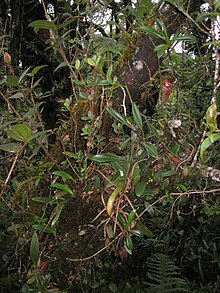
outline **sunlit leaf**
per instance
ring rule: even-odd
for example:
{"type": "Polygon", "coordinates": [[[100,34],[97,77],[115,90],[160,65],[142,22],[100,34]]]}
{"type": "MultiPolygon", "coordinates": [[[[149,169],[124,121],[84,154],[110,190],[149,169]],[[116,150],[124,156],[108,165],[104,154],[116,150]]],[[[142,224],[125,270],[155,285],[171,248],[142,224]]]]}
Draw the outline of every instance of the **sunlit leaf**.
{"type": "Polygon", "coordinates": [[[17,141],[23,142],[27,142],[30,138],[32,133],[31,128],[26,124],[17,124],[10,127],[9,128],[7,132],[8,136],[16,140],[17,141]]]}
{"type": "Polygon", "coordinates": [[[116,197],[122,189],[124,185],[124,183],[122,183],[118,185],[112,193],[109,198],[106,206],[106,210],[109,216],[111,216],[113,207],[115,200],[116,197]]]}
{"type": "Polygon", "coordinates": [[[38,265],[37,264],[39,257],[39,242],[38,237],[36,231],[35,231],[32,237],[30,245],[30,257],[34,265],[38,265]]]}
{"type": "Polygon", "coordinates": [[[75,69],[78,70],[79,70],[80,66],[80,60],[78,58],[75,62],[75,69]]]}
{"type": "Polygon", "coordinates": [[[212,103],[207,110],[206,115],[206,119],[207,127],[211,130],[209,131],[214,132],[216,130],[217,126],[217,108],[216,103],[212,103]]]}
{"type": "Polygon", "coordinates": [[[87,58],[87,63],[92,66],[94,67],[97,66],[96,62],[91,58],[87,58]]]}

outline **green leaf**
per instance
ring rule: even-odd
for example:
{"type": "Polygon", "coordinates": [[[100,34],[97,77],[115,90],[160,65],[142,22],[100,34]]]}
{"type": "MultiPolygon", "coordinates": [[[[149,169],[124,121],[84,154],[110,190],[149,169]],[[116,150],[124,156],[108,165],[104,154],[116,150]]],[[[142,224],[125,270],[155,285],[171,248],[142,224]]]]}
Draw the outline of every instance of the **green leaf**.
{"type": "Polygon", "coordinates": [[[73,196],[74,194],[72,190],[71,190],[67,184],[57,183],[53,183],[55,184],[51,184],[50,187],[59,189],[66,192],[71,195],[73,196]]]}
{"type": "Polygon", "coordinates": [[[124,217],[120,212],[118,215],[118,220],[119,222],[122,226],[124,229],[127,225],[127,223],[124,217]]]}
{"type": "Polygon", "coordinates": [[[141,180],[143,181],[138,182],[136,186],[135,187],[135,192],[136,196],[141,197],[139,196],[143,195],[144,192],[146,187],[146,180],[141,180]]]}
{"type": "Polygon", "coordinates": [[[29,25],[29,26],[34,28],[35,29],[54,29],[54,30],[58,27],[53,22],[45,20],[38,20],[31,22],[29,25]]]}
{"type": "Polygon", "coordinates": [[[31,73],[31,76],[33,76],[41,69],[49,65],[40,65],[42,66],[38,66],[34,67],[31,73]]]}
{"type": "Polygon", "coordinates": [[[175,36],[173,39],[173,41],[180,41],[191,42],[195,42],[196,41],[196,37],[195,37],[192,35],[185,35],[183,36],[175,36]]]}
{"type": "Polygon", "coordinates": [[[130,233],[136,236],[142,238],[140,237],[144,237],[143,236],[142,232],[138,230],[133,230],[133,229],[129,231],[130,233]]]}
{"type": "Polygon", "coordinates": [[[7,75],[6,81],[6,85],[11,86],[17,86],[19,82],[19,77],[15,75],[9,75],[8,77],[7,75]]]}
{"type": "Polygon", "coordinates": [[[96,67],[97,66],[95,61],[91,58],[87,58],[87,63],[91,66],[96,67]]]}
{"type": "Polygon", "coordinates": [[[0,149],[4,151],[10,152],[11,153],[15,153],[21,148],[21,144],[17,143],[9,143],[1,145],[0,144],[0,149]]]}
{"type": "Polygon", "coordinates": [[[141,128],[142,130],[143,125],[142,121],[141,114],[136,104],[137,103],[132,102],[132,112],[134,121],[140,130],[141,128]]]}
{"type": "Polygon", "coordinates": [[[98,154],[90,157],[90,161],[91,160],[98,163],[114,162],[118,162],[119,161],[119,157],[113,154],[103,153],[102,154],[98,154]]]}
{"type": "Polygon", "coordinates": [[[111,216],[112,212],[112,210],[114,203],[116,197],[122,189],[124,185],[124,183],[122,183],[118,185],[112,193],[108,199],[106,207],[106,210],[109,216],[111,216]]]}
{"type": "Polygon", "coordinates": [[[166,37],[160,32],[159,32],[152,28],[148,26],[141,26],[140,29],[145,32],[153,36],[161,39],[165,41],[166,41],[166,37]]]}
{"type": "Polygon", "coordinates": [[[129,214],[128,216],[127,225],[129,227],[133,221],[135,217],[136,214],[136,210],[132,210],[129,214]]]}
{"type": "Polygon", "coordinates": [[[210,137],[208,137],[203,141],[201,145],[200,152],[201,159],[205,158],[204,157],[204,153],[207,149],[209,147],[215,142],[219,140],[220,140],[220,133],[213,133],[212,135],[212,139],[211,141],[210,137]]]}
{"type": "Polygon", "coordinates": [[[64,67],[68,66],[66,62],[64,61],[62,62],[55,68],[54,73],[59,69],[64,67]]]}
{"type": "Polygon", "coordinates": [[[7,132],[8,136],[9,136],[17,141],[23,142],[27,142],[30,138],[32,133],[31,128],[26,124],[17,124],[10,127],[9,128],[7,132]]]}
{"type": "Polygon", "coordinates": [[[142,143],[141,143],[152,157],[157,158],[158,158],[159,155],[157,150],[156,146],[149,142],[144,142],[142,143]]]}
{"type": "Polygon", "coordinates": [[[154,50],[156,53],[157,51],[157,57],[160,58],[164,55],[165,51],[168,49],[168,45],[166,44],[159,44],[161,45],[157,45],[154,50]]]}
{"type": "Polygon", "coordinates": [[[112,72],[113,68],[113,64],[109,64],[111,65],[109,66],[106,74],[106,78],[108,81],[111,77],[112,72]]]}
{"type": "Polygon", "coordinates": [[[151,230],[145,225],[140,222],[138,222],[137,225],[138,229],[140,230],[141,234],[149,237],[150,238],[154,237],[153,236],[153,234],[151,230]]]}
{"type": "Polygon", "coordinates": [[[44,224],[45,225],[39,224],[36,224],[32,225],[33,228],[40,231],[45,232],[43,233],[53,234],[55,238],[57,231],[56,226],[52,227],[48,227],[44,224]]]}
{"type": "Polygon", "coordinates": [[[114,109],[110,107],[108,107],[107,110],[108,114],[114,118],[114,119],[123,124],[129,127],[133,126],[119,113],[114,109]]]}
{"type": "Polygon", "coordinates": [[[63,208],[63,206],[61,206],[58,210],[51,223],[51,227],[54,227],[60,216],[63,208]]]}
{"type": "Polygon", "coordinates": [[[209,131],[214,132],[217,128],[217,108],[216,103],[212,103],[212,105],[210,105],[210,106],[207,110],[206,115],[206,119],[207,127],[211,130],[209,131]]]}
{"type": "Polygon", "coordinates": [[[31,67],[32,66],[28,67],[25,71],[24,70],[20,77],[18,83],[20,83],[27,74],[31,67]]]}
{"type": "Polygon", "coordinates": [[[46,204],[50,203],[52,200],[51,198],[45,197],[34,197],[31,199],[35,202],[46,204]]]}
{"type": "Polygon", "coordinates": [[[132,240],[129,234],[127,233],[126,237],[125,246],[126,249],[129,254],[132,254],[133,244],[132,240]]]}
{"type": "Polygon", "coordinates": [[[34,265],[36,266],[38,262],[39,256],[39,242],[38,237],[36,231],[35,231],[32,237],[30,245],[30,257],[34,265]]]}
{"type": "Polygon", "coordinates": [[[80,69],[80,60],[78,58],[75,62],[75,69],[78,70],[80,69]]]}
{"type": "Polygon", "coordinates": [[[70,179],[74,181],[73,177],[69,174],[67,172],[60,170],[62,171],[55,171],[51,174],[56,175],[62,177],[62,179],[70,179]]]}
{"type": "Polygon", "coordinates": [[[157,137],[158,139],[160,136],[157,129],[147,120],[146,121],[147,125],[151,133],[157,137]]]}

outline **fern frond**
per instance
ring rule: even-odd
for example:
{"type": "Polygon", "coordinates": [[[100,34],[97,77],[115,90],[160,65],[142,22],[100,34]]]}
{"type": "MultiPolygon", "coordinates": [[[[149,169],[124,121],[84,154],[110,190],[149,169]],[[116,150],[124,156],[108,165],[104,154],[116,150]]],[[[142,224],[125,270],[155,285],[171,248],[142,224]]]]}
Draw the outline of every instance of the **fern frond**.
{"type": "Polygon", "coordinates": [[[147,275],[149,281],[145,283],[149,286],[147,292],[152,293],[170,293],[177,292],[179,293],[184,292],[188,292],[187,286],[187,282],[182,278],[181,279],[180,269],[179,267],[175,265],[174,261],[167,255],[160,253],[158,253],[149,259],[147,275]]]}

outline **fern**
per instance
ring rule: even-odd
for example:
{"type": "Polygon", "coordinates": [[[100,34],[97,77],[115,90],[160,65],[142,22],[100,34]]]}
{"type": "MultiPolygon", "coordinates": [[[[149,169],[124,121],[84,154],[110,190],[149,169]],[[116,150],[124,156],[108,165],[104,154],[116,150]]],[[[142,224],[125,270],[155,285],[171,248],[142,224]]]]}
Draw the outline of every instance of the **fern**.
{"type": "Polygon", "coordinates": [[[180,268],[174,264],[174,261],[170,259],[167,255],[160,253],[156,253],[153,257],[149,258],[147,277],[148,277],[149,281],[145,284],[149,286],[147,292],[152,293],[162,293],[185,292],[189,292],[187,288],[187,283],[181,276],[180,272],[180,268]]]}

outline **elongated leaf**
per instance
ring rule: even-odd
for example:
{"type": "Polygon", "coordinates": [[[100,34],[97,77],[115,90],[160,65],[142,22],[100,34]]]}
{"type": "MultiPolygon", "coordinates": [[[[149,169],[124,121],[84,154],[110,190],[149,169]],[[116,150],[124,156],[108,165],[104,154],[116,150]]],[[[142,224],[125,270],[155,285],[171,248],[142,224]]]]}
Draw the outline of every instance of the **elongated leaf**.
{"type": "Polygon", "coordinates": [[[62,171],[55,171],[51,174],[56,175],[62,177],[64,179],[69,179],[74,180],[72,176],[66,172],[61,170],[62,171]]]}
{"type": "Polygon", "coordinates": [[[120,223],[124,229],[125,227],[126,229],[127,223],[124,217],[120,212],[118,215],[119,224],[120,223]]]}
{"type": "Polygon", "coordinates": [[[137,226],[140,231],[142,235],[145,235],[149,237],[150,238],[154,237],[153,236],[153,234],[151,230],[145,225],[140,222],[139,223],[138,221],[137,226]]]}
{"type": "Polygon", "coordinates": [[[4,151],[10,152],[11,153],[15,153],[21,148],[21,144],[19,143],[10,143],[6,144],[0,145],[0,149],[4,151]]]}
{"type": "Polygon", "coordinates": [[[123,124],[129,127],[131,127],[131,124],[128,122],[126,120],[122,115],[112,108],[110,107],[108,107],[107,110],[108,114],[114,118],[114,119],[123,124]]]}
{"type": "Polygon", "coordinates": [[[125,247],[129,254],[133,253],[132,252],[133,247],[133,243],[131,238],[129,234],[127,232],[126,238],[125,247]]]}
{"type": "Polygon", "coordinates": [[[91,58],[87,58],[87,61],[89,65],[95,67],[96,66],[96,62],[91,58]]]}
{"type": "Polygon", "coordinates": [[[42,66],[38,66],[34,67],[31,73],[31,76],[33,76],[41,69],[47,66],[48,65],[40,65],[42,66]]]}
{"type": "Polygon", "coordinates": [[[31,22],[29,25],[29,26],[34,28],[35,29],[55,29],[58,27],[53,22],[45,20],[38,20],[31,22]]]}
{"type": "Polygon", "coordinates": [[[98,154],[91,157],[90,156],[90,160],[91,160],[98,163],[114,162],[119,162],[119,157],[113,154],[105,153],[101,153],[103,154],[98,154]]]}
{"type": "Polygon", "coordinates": [[[129,231],[130,233],[136,236],[141,238],[142,236],[143,238],[143,233],[142,232],[138,230],[133,230],[133,229],[129,231]]]}
{"type": "Polygon", "coordinates": [[[136,214],[136,210],[132,210],[129,214],[128,216],[127,225],[129,227],[133,221],[135,217],[136,214]]]}
{"type": "Polygon", "coordinates": [[[80,69],[80,60],[78,58],[75,62],[75,69],[78,70],[80,69]]]}
{"type": "Polygon", "coordinates": [[[132,112],[135,124],[137,125],[139,129],[142,129],[143,125],[142,121],[141,114],[136,104],[136,103],[133,102],[132,105],[132,112]]]}
{"type": "Polygon", "coordinates": [[[112,212],[112,210],[114,203],[116,197],[122,189],[124,185],[124,183],[122,183],[118,185],[112,193],[109,198],[107,203],[106,210],[109,216],[111,216],[112,212]]]}
{"type": "Polygon", "coordinates": [[[145,142],[141,144],[146,148],[146,149],[151,156],[155,158],[158,158],[159,155],[157,150],[156,146],[149,142],[145,142]]]}
{"type": "Polygon", "coordinates": [[[58,183],[55,183],[50,185],[52,188],[56,188],[66,192],[71,195],[73,196],[74,194],[72,190],[71,190],[67,184],[58,183]]]}
{"type": "Polygon", "coordinates": [[[56,226],[51,227],[47,227],[44,223],[44,225],[40,224],[36,224],[32,225],[33,228],[37,230],[41,231],[45,233],[53,234],[55,237],[57,232],[56,226]]]}
{"type": "Polygon", "coordinates": [[[21,75],[18,82],[20,83],[27,74],[31,67],[31,66],[27,68],[21,75]]]}
{"type": "Polygon", "coordinates": [[[23,142],[27,142],[30,138],[32,133],[31,128],[26,124],[17,124],[10,127],[9,128],[7,132],[8,136],[9,136],[17,141],[23,142]]]}
{"type": "Polygon", "coordinates": [[[210,137],[208,137],[205,139],[201,145],[200,152],[201,159],[205,158],[204,157],[204,153],[207,149],[208,148],[215,142],[219,140],[220,140],[220,133],[215,133],[213,134],[212,135],[212,139],[211,141],[210,137]]]}
{"type": "Polygon", "coordinates": [[[191,42],[195,42],[196,40],[196,38],[192,35],[186,35],[182,36],[178,36],[174,37],[173,41],[180,41],[191,42]]]}
{"type": "Polygon", "coordinates": [[[23,119],[27,119],[25,118],[30,117],[37,112],[39,107],[43,104],[45,103],[43,102],[39,102],[41,103],[37,103],[34,107],[30,108],[30,110],[28,112],[27,111],[23,117],[23,119]]]}
{"type": "Polygon", "coordinates": [[[32,237],[30,245],[30,257],[34,265],[38,265],[37,264],[39,257],[39,242],[38,237],[36,231],[35,231],[32,237]]]}
{"type": "Polygon", "coordinates": [[[140,29],[145,32],[155,37],[157,37],[165,41],[166,41],[166,39],[164,35],[160,32],[159,32],[152,28],[148,26],[141,26],[140,29]]]}
{"type": "Polygon", "coordinates": [[[113,68],[113,66],[111,63],[110,66],[109,66],[106,74],[106,78],[108,81],[111,77],[112,72],[113,68]]]}
{"type": "Polygon", "coordinates": [[[66,62],[64,61],[62,62],[55,68],[54,72],[55,72],[59,69],[65,67],[67,67],[68,66],[66,62]]]}
{"type": "Polygon", "coordinates": [[[217,126],[217,108],[216,103],[211,104],[207,110],[206,115],[206,121],[207,125],[211,132],[214,132],[216,130],[217,126]]]}
{"type": "Polygon", "coordinates": [[[63,207],[62,205],[58,210],[51,223],[51,227],[55,226],[56,222],[57,222],[61,214],[63,207]]]}
{"type": "Polygon", "coordinates": [[[35,202],[37,202],[45,204],[50,203],[52,201],[51,198],[45,197],[34,197],[31,199],[35,202]]]}

